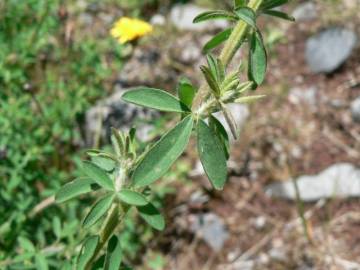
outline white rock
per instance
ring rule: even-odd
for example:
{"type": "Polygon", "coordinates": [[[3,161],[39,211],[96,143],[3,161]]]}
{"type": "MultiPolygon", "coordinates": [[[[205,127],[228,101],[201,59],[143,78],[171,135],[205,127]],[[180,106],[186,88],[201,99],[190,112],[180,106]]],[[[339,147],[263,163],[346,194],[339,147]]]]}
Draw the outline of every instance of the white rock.
{"type": "Polygon", "coordinates": [[[317,95],[318,89],[314,86],[307,88],[301,88],[295,87],[297,88],[293,88],[289,91],[289,95],[288,98],[290,102],[296,105],[299,105],[303,103],[307,104],[313,107],[316,105],[317,101],[317,95]]]}
{"type": "Polygon", "coordinates": [[[255,261],[249,260],[242,261],[241,260],[237,261],[236,261],[226,269],[237,270],[254,270],[256,265],[255,266],[255,261]]]}
{"type": "Polygon", "coordinates": [[[111,127],[119,128],[124,131],[128,131],[131,127],[135,126],[137,130],[136,136],[142,141],[146,141],[150,138],[150,134],[154,127],[150,124],[146,124],[160,116],[158,112],[121,101],[121,97],[126,90],[120,87],[116,87],[116,91],[110,96],[98,102],[86,112],[85,125],[87,145],[92,145],[92,141],[101,127],[100,134],[105,141],[109,140],[111,132],[111,127]]]}
{"type": "Polygon", "coordinates": [[[261,216],[257,217],[257,218],[253,220],[253,223],[256,229],[258,230],[262,230],[265,226],[267,222],[267,220],[265,216],[261,216]]]}
{"type": "Polygon", "coordinates": [[[292,14],[293,17],[299,22],[304,21],[308,21],[316,19],[318,16],[317,8],[315,3],[311,1],[309,1],[304,3],[303,3],[296,7],[292,14]]]}
{"type": "Polygon", "coordinates": [[[209,29],[222,28],[220,29],[228,27],[228,22],[221,20],[217,20],[198,23],[195,24],[191,21],[198,15],[209,10],[197,6],[193,4],[188,4],[182,5],[178,4],[180,5],[175,5],[172,9],[170,13],[170,20],[178,29],[183,30],[190,30],[201,31],[209,29]]]}
{"type": "Polygon", "coordinates": [[[191,221],[190,230],[194,233],[196,233],[198,237],[202,238],[213,250],[217,252],[221,250],[225,242],[229,236],[228,232],[225,227],[225,225],[221,217],[220,217],[214,213],[208,213],[204,214],[200,214],[191,216],[191,221]]]}
{"type": "Polygon", "coordinates": [[[338,27],[333,27],[326,29],[315,35],[309,38],[306,43],[306,50],[305,55],[306,61],[308,65],[312,72],[317,73],[323,72],[326,73],[330,73],[334,71],[338,68],[348,59],[356,45],[357,39],[355,32],[344,28],[338,27]]]}
{"type": "MultiPolygon", "coordinates": [[[[356,197],[360,197],[360,169],[348,163],[340,163],[338,164],[334,164],[317,175],[310,175],[302,176],[296,179],[299,189],[300,195],[302,200],[308,202],[316,201],[325,198],[329,198],[338,197],[343,198],[356,197]]],[[[285,182],[275,183],[270,185],[266,188],[266,192],[269,196],[283,198],[292,200],[296,200],[295,190],[292,181],[289,180],[285,182]]]]}
{"type": "Polygon", "coordinates": [[[360,96],[356,98],[351,104],[351,112],[353,120],[360,123],[360,96]]]}
{"type": "Polygon", "coordinates": [[[153,25],[165,25],[166,20],[164,16],[160,14],[156,14],[151,18],[150,23],[153,25]]]}
{"type": "Polygon", "coordinates": [[[271,259],[279,261],[285,261],[287,260],[287,256],[286,251],[282,248],[275,248],[275,247],[270,250],[269,251],[269,255],[271,259]]]}
{"type": "Polygon", "coordinates": [[[183,63],[188,64],[194,63],[194,62],[198,61],[201,56],[201,51],[198,45],[193,43],[190,43],[186,45],[181,52],[180,58],[183,63]]]}

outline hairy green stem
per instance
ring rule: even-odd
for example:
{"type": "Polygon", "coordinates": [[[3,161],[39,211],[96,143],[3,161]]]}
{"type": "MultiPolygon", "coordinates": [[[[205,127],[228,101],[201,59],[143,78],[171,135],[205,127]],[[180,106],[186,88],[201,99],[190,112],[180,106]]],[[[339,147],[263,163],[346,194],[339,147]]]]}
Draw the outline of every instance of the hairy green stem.
{"type": "MultiPolygon", "coordinates": [[[[229,38],[226,42],[222,51],[219,57],[225,67],[229,65],[236,52],[243,41],[245,39],[248,27],[247,23],[241,20],[240,20],[234,28],[229,38]]],[[[209,86],[204,82],[199,89],[194,99],[193,105],[192,107],[195,111],[207,97],[209,92],[209,86]]],[[[259,8],[263,0],[250,0],[247,6],[255,11],[259,8]]]]}
{"type": "MultiPolygon", "coordinates": [[[[108,213],[107,217],[99,234],[100,237],[99,242],[91,259],[86,264],[85,270],[91,270],[92,266],[102,249],[114,232],[117,227],[121,224],[125,216],[129,209],[129,207],[125,205],[122,205],[119,201],[115,199],[108,213]]],[[[119,168],[119,172],[118,172],[116,180],[116,184],[117,188],[121,189],[122,185],[126,180],[127,176],[126,172],[123,168],[119,168]]]]}
{"type": "Polygon", "coordinates": [[[124,214],[120,212],[119,206],[118,203],[114,203],[110,208],[108,216],[100,233],[100,239],[98,244],[92,257],[87,263],[85,269],[86,270],[91,270],[93,264],[98,256],[98,255],[112,234],[119,223],[119,221],[124,214]]]}

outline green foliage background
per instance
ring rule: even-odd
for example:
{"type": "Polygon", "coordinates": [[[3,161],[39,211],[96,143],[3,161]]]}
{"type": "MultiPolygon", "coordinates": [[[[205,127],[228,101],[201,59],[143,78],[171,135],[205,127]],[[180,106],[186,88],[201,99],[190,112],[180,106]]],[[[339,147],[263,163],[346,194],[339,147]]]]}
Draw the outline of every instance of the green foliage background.
{"type": "Polygon", "coordinates": [[[60,267],[56,260],[64,256],[63,243],[69,244],[70,249],[77,244],[77,228],[78,222],[77,203],[69,204],[63,207],[52,205],[35,215],[34,208],[43,200],[54,194],[65,180],[77,175],[75,164],[80,157],[79,149],[83,140],[79,127],[85,112],[90,105],[100,98],[107,95],[108,80],[115,69],[120,70],[121,60],[110,61],[106,58],[109,54],[116,58],[121,58],[121,47],[106,34],[103,38],[89,35],[78,36],[81,31],[77,30],[71,40],[66,40],[67,26],[64,19],[78,12],[75,8],[64,6],[64,1],[31,0],[27,1],[5,0],[0,3],[0,190],[0,268],[23,269],[26,265],[30,268],[41,265],[50,265],[56,269],[60,267]],[[27,253],[42,254],[36,257],[28,255],[29,259],[15,256],[27,253]],[[73,14],[60,13],[68,7],[73,14]],[[50,256],[49,262],[42,263],[44,256],[50,256]],[[20,261],[19,265],[13,263],[9,264],[9,260],[20,261]],[[49,252],[40,251],[50,247],[49,252]]]}

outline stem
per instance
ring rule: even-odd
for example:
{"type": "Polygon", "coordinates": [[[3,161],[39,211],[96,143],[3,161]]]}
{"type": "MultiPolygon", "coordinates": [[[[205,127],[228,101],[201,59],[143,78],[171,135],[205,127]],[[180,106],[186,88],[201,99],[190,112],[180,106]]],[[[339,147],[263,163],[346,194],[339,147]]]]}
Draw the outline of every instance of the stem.
{"type": "Polygon", "coordinates": [[[104,223],[103,227],[100,232],[100,239],[98,244],[92,257],[88,262],[86,265],[85,270],[90,270],[94,262],[98,256],[100,252],[111,236],[115,230],[117,226],[121,224],[126,214],[128,209],[121,210],[119,203],[115,202],[114,202],[109,211],[109,213],[105,222],[104,223]]]}
{"type": "Polygon", "coordinates": [[[304,233],[304,234],[306,238],[309,243],[312,243],[311,237],[309,233],[307,220],[305,216],[304,205],[303,201],[302,201],[298,185],[296,179],[293,178],[292,180],[295,191],[296,201],[298,213],[300,217],[304,233]]]}
{"type": "MultiPolygon", "coordinates": [[[[236,52],[243,41],[245,37],[247,32],[248,26],[244,21],[240,20],[234,28],[229,38],[226,42],[222,51],[220,55],[220,59],[225,67],[229,65],[236,52]]],[[[199,107],[206,98],[209,92],[209,88],[207,84],[203,82],[196,95],[194,99],[193,106],[193,110],[199,107]]],[[[264,0],[250,0],[248,7],[256,11],[264,0]]]]}
{"type": "MultiPolygon", "coordinates": [[[[111,236],[115,230],[117,226],[121,224],[126,214],[130,207],[123,205],[119,204],[121,203],[115,199],[110,209],[107,217],[99,234],[100,238],[99,242],[91,259],[86,264],[85,270],[90,270],[94,262],[98,256],[100,252],[111,236]]],[[[116,184],[119,189],[125,181],[127,176],[123,168],[119,168],[118,175],[116,180],[116,184]]]]}

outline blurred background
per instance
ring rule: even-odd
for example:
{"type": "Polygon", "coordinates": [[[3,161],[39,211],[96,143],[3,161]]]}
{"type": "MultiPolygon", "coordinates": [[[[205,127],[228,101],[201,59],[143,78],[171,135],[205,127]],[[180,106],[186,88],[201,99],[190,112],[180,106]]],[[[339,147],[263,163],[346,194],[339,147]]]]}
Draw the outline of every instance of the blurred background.
{"type": "MultiPolygon", "coordinates": [[[[166,216],[167,226],[164,232],[155,232],[135,216],[126,221],[121,233],[126,263],[137,269],[275,269],[360,269],[360,0],[293,0],[282,9],[297,18],[295,23],[262,16],[259,21],[268,51],[269,61],[266,82],[256,92],[268,96],[253,105],[235,105],[230,107],[241,130],[240,140],[233,143],[228,182],[223,192],[212,190],[196,158],[194,147],[190,147],[163,180],[154,185],[157,204],[166,216]]],[[[174,117],[121,103],[120,97],[124,90],[131,86],[146,85],[174,92],[180,76],[186,76],[195,84],[202,82],[198,66],[205,61],[201,49],[209,38],[228,25],[222,21],[193,25],[191,20],[206,8],[229,8],[233,1],[107,0],[102,1],[80,0],[1,0],[0,5],[0,269],[61,269],[65,262],[74,258],[86,233],[79,226],[95,196],[86,196],[62,205],[55,205],[53,195],[60,186],[80,174],[79,161],[85,157],[84,150],[95,147],[107,148],[110,126],[128,130],[134,123],[139,129],[138,139],[144,142],[157,138],[169,127],[168,121],[174,117]],[[134,42],[122,45],[109,35],[113,23],[123,16],[140,18],[154,25],[153,33],[134,42]]],[[[246,52],[241,50],[234,61],[246,63],[246,52]]]]}

